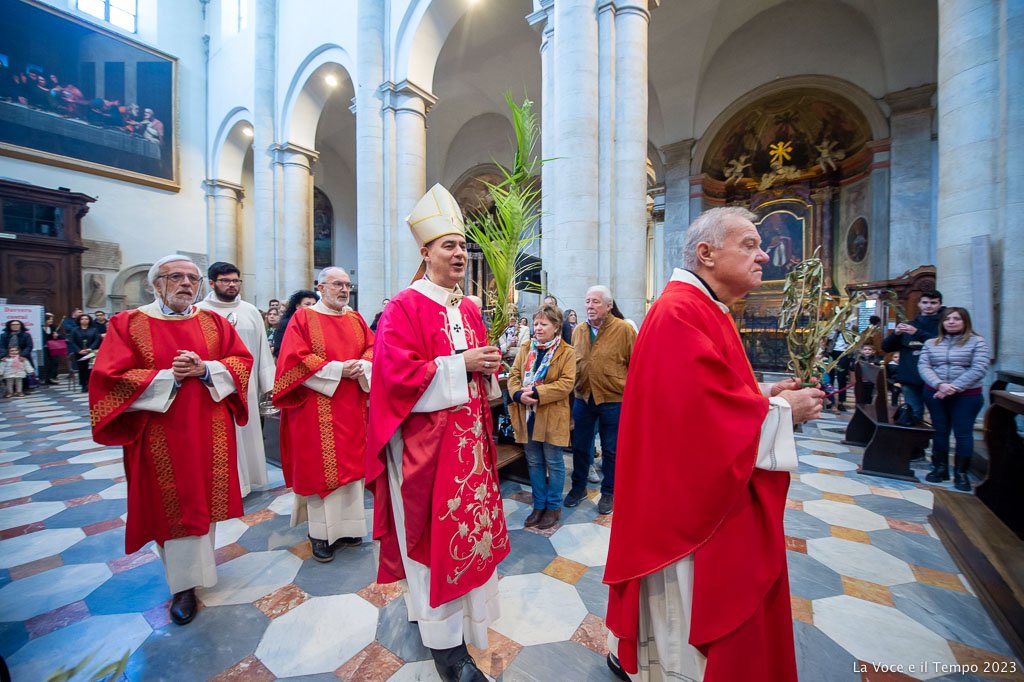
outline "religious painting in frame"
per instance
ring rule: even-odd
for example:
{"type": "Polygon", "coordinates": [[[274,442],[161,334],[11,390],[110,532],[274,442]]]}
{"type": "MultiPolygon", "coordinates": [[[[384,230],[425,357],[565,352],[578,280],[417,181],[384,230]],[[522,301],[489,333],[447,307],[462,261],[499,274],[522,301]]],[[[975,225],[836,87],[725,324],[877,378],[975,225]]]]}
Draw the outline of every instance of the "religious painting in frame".
{"type": "Polygon", "coordinates": [[[334,264],[334,216],[333,207],[327,195],[318,187],[314,187],[314,199],[313,218],[314,240],[313,244],[314,256],[314,268],[322,268],[334,264]]]}
{"type": "Polygon", "coordinates": [[[797,265],[806,257],[810,232],[810,207],[805,203],[797,199],[780,199],[763,203],[755,209],[758,219],[755,223],[762,240],[761,247],[768,255],[769,259],[762,267],[762,283],[781,283],[792,270],[797,265]]]}
{"type": "Polygon", "coordinates": [[[177,191],[179,187],[178,164],[177,59],[93,23],[30,0],[5,0],[0,32],[0,154],[177,191]]]}

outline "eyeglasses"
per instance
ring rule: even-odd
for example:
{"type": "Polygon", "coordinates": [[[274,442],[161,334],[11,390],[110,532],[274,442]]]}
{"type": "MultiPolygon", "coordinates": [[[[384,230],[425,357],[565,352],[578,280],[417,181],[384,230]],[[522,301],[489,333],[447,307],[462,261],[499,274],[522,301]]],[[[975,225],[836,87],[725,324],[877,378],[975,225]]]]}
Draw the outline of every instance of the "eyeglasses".
{"type": "Polygon", "coordinates": [[[155,279],[164,278],[174,284],[180,284],[187,278],[189,282],[196,285],[200,283],[203,278],[197,275],[181,273],[170,273],[172,274],[160,275],[155,279]]]}
{"type": "Polygon", "coordinates": [[[226,285],[240,285],[243,281],[240,279],[227,279],[219,278],[214,282],[226,285]]]}
{"type": "Polygon", "coordinates": [[[334,289],[338,289],[351,290],[353,285],[349,282],[330,282],[325,285],[334,289]]]}

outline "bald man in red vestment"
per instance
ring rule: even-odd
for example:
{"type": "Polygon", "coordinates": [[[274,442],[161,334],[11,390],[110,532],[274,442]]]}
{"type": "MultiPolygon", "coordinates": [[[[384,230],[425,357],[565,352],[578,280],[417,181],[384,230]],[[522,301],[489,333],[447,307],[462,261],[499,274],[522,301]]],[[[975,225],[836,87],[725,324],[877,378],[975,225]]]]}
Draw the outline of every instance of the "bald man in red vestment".
{"type": "Polygon", "coordinates": [[[292,517],[292,526],[307,518],[313,559],[322,562],[332,561],[336,545],[358,546],[366,532],[363,485],[367,410],[374,336],[361,316],[347,307],[351,288],[350,278],[343,268],[327,267],[319,273],[317,286],[322,298],[310,308],[298,308],[285,331],[277,364],[273,403],[281,409],[281,457],[286,483],[294,490],[296,502],[292,517]]]}
{"type": "Polygon", "coordinates": [[[235,425],[244,426],[248,417],[246,398],[253,358],[231,324],[223,317],[193,306],[202,279],[196,266],[187,256],[173,255],[157,260],[147,276],[157,296],[152,304],[114,315],[96,360],[88,391],[94,441],[102,444],[123,446],[127,491],[126,553],[133,553],[150,541],[156,541],[173,597],[169,615],[179,626],[190,622],[196,613],[195,587],[211,587],[217,583],[214,543],[215,522],[243,515],[237,468],[235,425]]]}
{"type": "Polygon", "coordinates": [[[820,416],[822,391],[801,387],[795,378],[759,387],[728,307],[761,284],[762,266],[768,261],[750,211],[732,206],[705,211],[687,230],[682,264],[646,317],[635,346],[623,401],[616,479],[615,513],[604,580],[608,585],[609,666],[622,678],[649,681],[686,679],[707,682],[796,682],[796,673],[783,522],[790,472],[798,467],[792,425],[820,416]]]}
{"type": "Polygon", "coordinates": [[[405,581],[409,619],[417,622],[424,645],[430,648],[441,680],[466,682],[486,680],[466,649],[466,642],[486,650],[488,625],[499,616],[496,566],[510,551],[498,480],[489,399],[501,395],[493,376],[500,366],[500,349],[488,345],[479,308],[463,296],[459,286],[464,279],[467,256],[462,214],[452,195],[437,184],[419,202],[408,220],[424,258],[425,274],[389,301],[379,321],[371,392],[366,477],[374,492],[374,537],[381,541],[378,583],[405,581]]]}

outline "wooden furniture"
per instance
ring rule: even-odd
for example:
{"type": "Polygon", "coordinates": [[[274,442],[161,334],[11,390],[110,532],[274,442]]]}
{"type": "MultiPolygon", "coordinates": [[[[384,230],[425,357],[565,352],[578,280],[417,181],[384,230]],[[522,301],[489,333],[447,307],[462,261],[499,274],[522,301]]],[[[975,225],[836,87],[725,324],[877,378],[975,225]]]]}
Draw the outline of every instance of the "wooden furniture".
{"type": "MultiPolygon", "coordinates": [[[[497,465],[500,478],[511,480],[525,484],[530,484],[528,468],[523,446],[511,439],[502,436],[498,431],[499,420],[502,415],[508,415],[503,399],[499,397],[490,401],[492,416],[492,421],[495,431],[493,435],[497,449],[497,465]]],[[[502,377],[499,381],[502,391],[506,390],[506,378],[502,377]]]]}
{"type": "Polygon", "coordinates": [[[896,425],[892,421],[895,410],[887,405],[888,388],[884,367],[859,362],[855,369],[861,381],[874,383],[874,395],[870,403],[856,405],[854,414],[847,428],[844,443],[866,447],[860,468],[862,474],[913,481],[918,481],[910,466],[916,451],[926,447],[934,431],[930,426],[922,425],[910,427],[896,425]]]}
{"type": "Polygon", "coordinates": [[[58,322],[74,308],[82,305],[81,253],[86,249],[82,243],[81,221],[95,198],[63,188],[51,189],[8,180],[0,180],[0,293],[0,297],[6,297],[9,303],[42,305],[54,313],[58,322]]]}
{"type": "Polygon", "coordinates": [[[1024,489],[1024,443],[1017,429],[1017,421],[1024,411],[1024,373],[1001,371],[989,391],[989,407],[985,415],[985,441],[989,456],[989,465],[987,477],[975,490],[976,496],[1011,530],[1020,538],[1024,539],[1024,505],[1021,500],[1024,489]],[[1012,384],[1017,387],[1015,393],[1008,389],[1012,384]]]}

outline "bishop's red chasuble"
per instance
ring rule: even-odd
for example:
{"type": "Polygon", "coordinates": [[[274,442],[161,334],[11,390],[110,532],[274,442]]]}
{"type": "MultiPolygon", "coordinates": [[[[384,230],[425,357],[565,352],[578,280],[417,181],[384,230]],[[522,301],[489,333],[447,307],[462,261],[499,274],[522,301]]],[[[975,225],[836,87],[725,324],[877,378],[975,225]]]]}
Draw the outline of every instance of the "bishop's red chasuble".
{"type": "Polygon", "coordinates": [[[732,318],[695,285],[672,280],[646,317],[633,353],[623,401],[616,472],[615,514],[604,580],[610,589],[606,623],[620,641],[618,656],[625,670],[636,673],[640,580],[689,556],[693,562],[693,597],[689,642],[707,658],[704,682],[766,681],[794,682],[796,673],[783,525],[785,503],[790,477],[788,473],[755,469],[761,427],[770,405],[761,393],[732,318]]]}
{"type": "Polygon", "coordinates": [[[487,393],[489,378],[475,372],[469,379],[469,402],[433,412],[411,411],[431,383],[438,369],[434,358],[452,356],[458,347],[474,348],[486,345],[486,332],[477,306],[457,295],[462,324],[452,324],[445,307],[418,291],[415,284],[396,295],[385,308],[378,325],[372,386],[366,467],[367,484],[374,490],[374,538],[381,540],[378,582],[389,583],[405,578],[398,542],[405,542],[409,558],[430,568],[430,606],[435,607],[457,598],[484,584],[510,550],[497,475],[497,453],[492,437],[492,423],[487,393]],[[386,445],[399,428],[404,442],[401,491],[389,490],[386,445]],[[400,493],[405,515],[405,538],[397,538],[390,497],[400,493]]]}
{"type": "Polygon", "coordinates": [[[238,477],[234,424],[243,425],[247,422],[246,394],[253,358],[229,322],[217,314],[195,308],[188,316],[165,317],[151,314],[152,305],[113,316],[90,378],[89,399],[93,438],[98,443],[123,446],[128,491],[127,504],[126,552],[130,554],[152,539],[161,545],[167,540],[208,534],[211,523],[243,515],[238,477]],[[161,370],[169,369],[179,350],[193,350],[204,361],[220,361],[233,378],[236,390],[218,403],[199,379],[184,379],[165,413],[128,409],[147,389],[161,370]]]}
{"type": "Polygon", "coordinates": [[[298,495],[318,495],[325,497],[339,487],[363,478],[368,398],[356,379],[342,378],[331,398],[302,384],[331,361],[373,360],[374,335],[360,315],[354,312],[337,315],[324,314],[309,308],[299,308],[291,319],[285,334],[277,363],[273,402],[282,409],[280,430],[282,467],[286,483],[298,495]]]}

